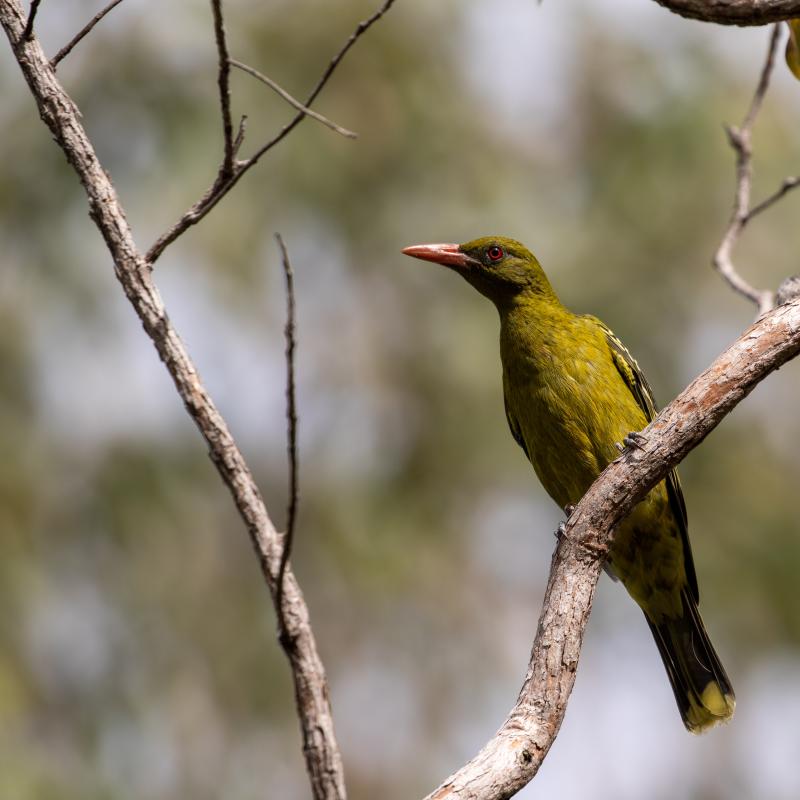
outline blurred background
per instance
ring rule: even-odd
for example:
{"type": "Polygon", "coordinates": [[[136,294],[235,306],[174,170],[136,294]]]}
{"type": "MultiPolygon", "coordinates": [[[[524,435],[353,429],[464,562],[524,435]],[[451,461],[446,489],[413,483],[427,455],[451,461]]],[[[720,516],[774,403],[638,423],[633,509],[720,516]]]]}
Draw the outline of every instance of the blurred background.
{"type": "MultiPolygon", "coordinates": [[[[351,142],[308,120],[157,263],[157,278],[172,316],[252,466],[278,526],[285,524],[283,281],[272,233],[283,232],[297,273],[302,504],[294,560],[329,674],[336,721],[352,799],[420,797],[476,752],[506,717],[523,678],[560,516],[507,431],[501,394],[496,312],[453,273],[399,255],[402,246],[500,233],[522,239],[536,252],[566,304],[607,320],[636,355],[662,403],[670,399],[750,323],[754,314],[708,267],[733,199],[733,160],[721,127],[744,116],[765,50],[768,30],[724,29],[679,19],[650,1],[401,0],[343,62],[316,108],[361,135],[351,142]]],[[[288,668],[276,643],[273,613],[244,529],[140,324],[122,296],[78,182],[39,119],[7,46],[0,47],[0,443],[0,798],[21,799],[308,798],[288,668]]],[[[744,402],[681,467],[706,622],[738,693],[734,723],[698,739],[685,733],[645,620],[621,587],[602,578],[563,731],[524,798],[707,799],[800,797],[800,516],[797,512],[800,364],[790,363],[744,402]]],[[[125,0],[58,69],[118,189],[141,248],[145,249],[213,180],[221,152],[212,25],[208,3],[125,0]]],[[[228,0],[226,14],[231,51],[302,98],[355,26],[378,2],[228,0]]],[[[755,133],[757,200],[799,164],[800,87],[781,61],[755,133]]],[[[799,197],[789,197],[749,228],[735,256],[743,274],[757,285],[774,287],[797,267],[799,197]]],[[[233,72],[234,113],[249,115],[245,155],[289,119],[293,111],[249,76],[233,72]]],[[[64,0],[42,4],[36,24],[47,53],[54,53],[104,4],[64,0]]]]}

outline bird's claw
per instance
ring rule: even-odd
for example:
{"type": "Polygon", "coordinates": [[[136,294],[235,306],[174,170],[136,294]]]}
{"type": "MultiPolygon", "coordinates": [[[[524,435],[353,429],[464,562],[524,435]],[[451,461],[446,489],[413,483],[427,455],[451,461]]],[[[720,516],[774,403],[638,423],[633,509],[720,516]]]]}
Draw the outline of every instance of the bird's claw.
{"type": "Polygon", "coordinates": [[[644,450],[648,440],[646,436],[639,432],[634,431],[627,434],[622,443],[628,448],[644,450]]]}
{"type": "Polygon", "coordinates": [[[563,509],[565,514],[567,518],[569,518],[573,512],[575,508],[575,504],[568,504],[563,509]]]}

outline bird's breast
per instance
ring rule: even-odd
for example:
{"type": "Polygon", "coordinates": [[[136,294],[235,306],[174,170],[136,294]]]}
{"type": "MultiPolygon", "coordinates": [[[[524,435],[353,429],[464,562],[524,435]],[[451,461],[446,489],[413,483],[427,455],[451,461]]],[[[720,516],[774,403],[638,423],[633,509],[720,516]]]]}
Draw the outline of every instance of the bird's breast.
{"type": "Polygon", "coordinates": [[[644,417],[611,360],[607,347],[578,331],[572,338],[552,336],[507,343],[503,349],[504,391],[509,413],[524,440],[532,464],[545,489],[560,506],[577,503],[596,477],[617,454],[615,443],[621,441],[628,432],[643,427],[644,417]]]}

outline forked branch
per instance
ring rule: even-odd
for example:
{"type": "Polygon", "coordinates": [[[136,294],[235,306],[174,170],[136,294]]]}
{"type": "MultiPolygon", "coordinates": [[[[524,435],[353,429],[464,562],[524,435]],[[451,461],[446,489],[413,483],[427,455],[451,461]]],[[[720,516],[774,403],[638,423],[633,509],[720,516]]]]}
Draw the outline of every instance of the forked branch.
{"type": "Polygon", "coordinates": [[[752,131],[769,87],[781,31],[780,24],[775,24],[771,32],[767,53],[751,103],[740,127],[728,126],[726,130],[729,142],[735,153],[736,163],[736,182],[733,207],[728,226],[713,258],[713,264],[725,281],[737,292],[754,303],[761,315],[774,306],[775,294],[769,289],[757,289],[741,276],[732,261],[732,251],[746,225],[755,217],[766,210],[800,184],[800,177],[787,177],[775,192],[752,208],[750,206],[753,171],[752,166],[752,131]]]}
{"type": "Polygon", "coordinates": [[[388,12],[396,0],[385,0],[378,10],[360,23],[339,51],[330,62],[313,89],[294,118],[246,160],[235,162],[232,174],[224,180],[219,180],[219,176],[199,200],[192,205],[170,229],[160,236],[147,252],[146,259],[151,265],[156,261],[167,247],[190,228],[204,218],[233,187],[243,175],[253,167],[263,156],[284,139],[306,118],[308,109],[323,89],[343,59],[356,42],[379,20],[388,12]]]}

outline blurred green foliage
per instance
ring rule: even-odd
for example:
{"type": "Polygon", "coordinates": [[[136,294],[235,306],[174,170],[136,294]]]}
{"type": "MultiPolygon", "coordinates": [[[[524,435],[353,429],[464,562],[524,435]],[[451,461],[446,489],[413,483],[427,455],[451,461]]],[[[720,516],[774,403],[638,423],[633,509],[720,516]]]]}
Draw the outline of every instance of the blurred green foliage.
{"type": "MultiPolygon", "coordinates": [[[[636,354],[663,402],[673,395],[748,323],[752,313],[707,267],[732,202],[732,162],[719,125],[744,113],[765,32],[709,32],[649,6],[639,29],[619,27],[577,2],[571,11],[504,0],[487,30],[484,2],[402,2],[354,48],[319,101],[319,110],[361,134],[352,143],[307,120],[198,225],[167,251],[156,268],[168,307],[251,462],[279,525],[285,500],[281,277],[272,232],[286,236],[298,280],[302,504],[295,560],[326,661],[352,798],[407,797],[427,791],[494,732],[515,697],[534,629],[558,517],[504,427],[494,315],[489,305],[446,272],[402,259],[400,247],[421,241],[459,241],[494,232],[520,237],[537,252],[565,303],[607,320],[636,354]],[[547,68],[509,74],[502,58],[559,30],[550,53],[515,53],[547,68]],[[532,101],[547,90],[560,101],[544,111],[532,101]]],[[[74,176],[39,120],[7,47],[0,56],[0,238],[0,442],[0,798],[305,798],[307,794],[288,672],[275,640],[271,608],[241,523],[137,322],[124,302],[74,176]]],[[[800,525],[793,496],[800,476],[797,364],[790,364],[746,401],[682,466],[705,618],[739,691],[740,715],[731,726],[700,741],[685,739],[645,625],[622,592],[604,582],[564,732],[529,796],[716,798],[796,796],[800,736],[785,709],[797,696],[800,636],[800,525]],[[568,757],[604,753],[604,786],[568,783],[568,757]],[[737,756],[767,742],[758,708],[781,729],[782,761],[737,756]],[[653,787],[657,770],[685,777],[653,787]]],[[[221,151],[211,21],[206,4],[174,3],[161,11],[127,0],[58,68],[118,189],[141,247],[147,246],[211,183],[221,151]]],[[[302,96],[372,3],[227,2],[231,52],[302,96]]],[[[757,128],[757,196],[770,190],[799,158],[797,92],[779,76],[757,128]]],[[[796,199],[790,198],[748,230],[737,257],[753,282],[772,286],[797,268],[796,199]]],[[[247,153],[293,113],[264,87],[239,73],[233,75],[234,113],[248,113],[247,153]]],[[[47,52],[54,52],[100,4],[73,1],[42,8],[37,21],[47,52]]]]}

